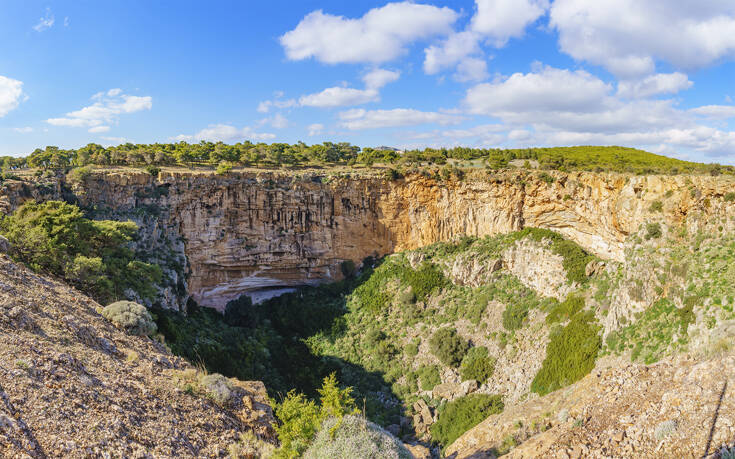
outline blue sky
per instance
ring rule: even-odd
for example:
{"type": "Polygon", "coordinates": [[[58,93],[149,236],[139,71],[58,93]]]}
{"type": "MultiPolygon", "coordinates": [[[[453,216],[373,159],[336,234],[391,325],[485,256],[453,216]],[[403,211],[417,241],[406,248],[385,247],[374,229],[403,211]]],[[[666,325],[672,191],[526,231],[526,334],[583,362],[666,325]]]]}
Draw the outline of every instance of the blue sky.
{"type": "Polygon", "coordinates": [[[722,0],[474,0],[395,2],[363,1],[189,1],[85,0],[63,1],[5,0],[0,5],[0,134],[0,154],[25,155],[37,147],[53,145],[71,149],[92,142],[104,144],[208,140],[286,142],[346,141],[363,146],[391,145],[402,147],[442,146],[515,147],[593,144],[626,145],[688,159],[735,163],[735,1],[722,0]]]}

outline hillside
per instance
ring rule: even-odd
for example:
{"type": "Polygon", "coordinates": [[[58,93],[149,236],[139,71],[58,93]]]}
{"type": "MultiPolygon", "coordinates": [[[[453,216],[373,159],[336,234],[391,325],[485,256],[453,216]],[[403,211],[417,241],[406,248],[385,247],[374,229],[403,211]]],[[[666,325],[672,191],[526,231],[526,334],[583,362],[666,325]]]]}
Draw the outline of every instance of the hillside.
{"type": "Polygon", "coordinates": [[[177,381],[196,371],[189,363],[167,351],[164,346],[148,338],[130,336],[114,327],[97,312],[99,305],[81,293],[55,280],[37,275],[0,254],[0,457],[105,457],[123,455],[127,457],[225,457],[229,446],[239,441],[240,433],[252,432],[266,440],[275,442],[271,424],[273,418],[263,383],[232,381],[233,398],[224,409],[201,393],[188,391],[177,381]]]}

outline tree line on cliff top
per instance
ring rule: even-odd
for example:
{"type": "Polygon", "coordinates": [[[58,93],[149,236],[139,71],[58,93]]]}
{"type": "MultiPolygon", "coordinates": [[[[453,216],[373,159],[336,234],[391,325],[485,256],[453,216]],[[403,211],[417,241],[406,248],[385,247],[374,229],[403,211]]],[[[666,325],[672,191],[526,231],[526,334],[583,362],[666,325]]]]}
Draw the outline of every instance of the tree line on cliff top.
{"type": "Polygon", "coordinates": [[[588,146],[512,149],[455,147],[451,148],[430,148],[401,151],[384,147],[374,148],[361,148],[345,142],[308,145],[302,142],[294,144],[278,143],[254,143],[247,141],[230,145],[222,142],[202,142],[194,144],[184,142],[172,143],[138,144],[128,143],[107,147],[92,143],[77,149],[63,149],[53,146],[35,150],[27,157],[0,157],[0,165],[5,172],[23,168],[54,169],[68,169],[87,165],[144,167],[155,168],[162,166],[211,167],[227,172],[234,167],[282,167],[333,166],[370,167],[376,164],[403,167],[452,164],[482,166],[493,169],[506,168],[513,160],[529,160],[523,166],[566,171],[575,170],[624,172],[642,174],[658,173],[663,174],[692,173],[708,174],[735,173],[735,167],[715,164],[707,164],[684,161],[631,148],[612,146],[588,146]]]}

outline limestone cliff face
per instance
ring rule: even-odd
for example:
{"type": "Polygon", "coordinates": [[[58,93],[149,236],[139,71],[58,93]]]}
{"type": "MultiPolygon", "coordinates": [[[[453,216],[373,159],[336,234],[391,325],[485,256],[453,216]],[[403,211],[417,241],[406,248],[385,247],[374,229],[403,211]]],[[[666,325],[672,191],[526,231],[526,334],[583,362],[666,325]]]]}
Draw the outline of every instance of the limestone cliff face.
{"type": "MultiPolygon", "coordinates": [[[[314,173],[297,176],[283,172],[236,172],[223,177],[206,172],[171,169],[154,176],[131,170],[98,172],[70,189],[82,205],[98,209],[105,215],[122,215],[140,222],[142,234],[141,245],[156,253],[173,252],[172,266],[186,264],[182,270],[170,269],[171,273],[187,274],[188,279],[177,279],[165,303],[170,307],[182,302],[187,292],[202,305],[221,307],[229,300],[256,289],[307,284],[342,278],[340,266],[345,259],[359,264],[363,257],[414,248],[463,235],[481,236],[513,231],[528,226],[547,228],[560,232],[600,257],[618,260],[624,259],[624,240],[648,221],[673,226],[683,223],[693,230],[701,227],[714,217],[724,216],[735,211],[735,203],[722,199],[726,192],[735,191],[735,183],[731,177],[643,176],[585,173],[553,173],[554,181],[541,180],[537,173],[513,171],[469,173],[464,180],[439,181],[416,173],[392,182],[376,176],[326,177],[314,173]],[[649,210],[654,201],[662,201],[662,212],[649,210]]],[[[6,184],[0,202],[9,211],[21,202],[19,185],[6,184]]],[[[60,186],[47,196],[63,192],[60,186]]],[[[25,191],[26,198],[37,197],[25,191]]]]}

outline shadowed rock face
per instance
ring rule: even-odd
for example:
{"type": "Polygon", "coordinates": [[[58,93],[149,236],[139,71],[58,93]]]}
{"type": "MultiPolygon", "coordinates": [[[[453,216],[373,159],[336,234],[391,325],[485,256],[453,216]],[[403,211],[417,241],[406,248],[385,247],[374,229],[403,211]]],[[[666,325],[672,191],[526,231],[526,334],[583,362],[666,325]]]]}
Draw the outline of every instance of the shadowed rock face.
{"type": "MultiPolygon", "coordinates": [[[[342,278],[341,262],[352,259],[358,265],[364,258],[414,248],[464,235],[482,236],[508,232],[531,226],[556,230],[602,258],[623,259],[623,240],[649,220],[674,225],[684,222],[692,230],[712,215],[722,215],[735,207],[721,197],[735,188],[731,178],[715,177],[656,176],[632,177],[616,174],[556,173],[553,184],[540,180],[535,174],[513,171],[470,173],[464,181],[440,181],[416,174],[391,182],[372,175],[324,179],[314,174],[299,177],[279,172],[245,172],[219,176],[205,172],[177,170],[165,171],[155,178],[143,172],[127,170],[96,172],[82,184],[71,187],[81,205],[110,209],[135,220],[141,225],[141,244],[152,251],[171,250],[186,262],[186,292],[203,305],[221,308],[230,300],[248,292],[264,288],[298,286],[342,278]],[[663,212],[650,212],[653,201],[663,201],[663,212]],[[170,241],[162,248],[160,240],[170,241]]],[[[27,198],[51,198],[54,194],[39,196],[11,184],[0,198],[0,207],[10,210],[27,198]]],[[[180,295],[177,301],[166,301],[169,308],[184,303],[180,295]]]]}

